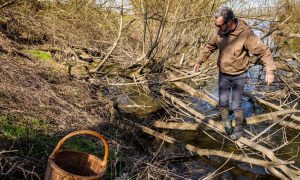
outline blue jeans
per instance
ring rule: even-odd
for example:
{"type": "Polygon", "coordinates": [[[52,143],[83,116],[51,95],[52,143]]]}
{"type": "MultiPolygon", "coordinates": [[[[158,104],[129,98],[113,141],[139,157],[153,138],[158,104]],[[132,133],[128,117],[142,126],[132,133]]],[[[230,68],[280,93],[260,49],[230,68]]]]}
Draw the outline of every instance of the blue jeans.
{"type": "Polygon", "coordinates": [[[246,81],[247,81],[247,71],[243,73],[238,75],[230,75],[219,72],[219,107],[222,108],[229,108],[229,100],[230,92],[232,89],[232,110],[235,111],[241,111],[242,109],[242,95],[246,81]]]}

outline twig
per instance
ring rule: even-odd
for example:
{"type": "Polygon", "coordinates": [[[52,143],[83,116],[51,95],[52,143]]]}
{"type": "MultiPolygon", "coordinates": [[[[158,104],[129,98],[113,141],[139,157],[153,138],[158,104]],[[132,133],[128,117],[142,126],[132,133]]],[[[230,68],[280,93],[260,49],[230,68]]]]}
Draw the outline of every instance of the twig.
{"type": "MultiPolygon", "coordinates": [[[[256,97],[255,96],[248,93],[242,93],[245,95],[252,99],[253,99],[258,102],[274,109],[279,110],[284,110],[284,109],[274,104],[264,100],[260,98],[256,97]]],[[[295,120],[300,121],[300,117],[298,116],[292,115],[291,118],[295,120]]]]}
{"type": "MultiPolygon", "coordinates": [[[[136,127],[138,128],[145,133],[146,133],[169,143],[177,145],[201,156],[218,156],[226,158],[231,158],[231,159],[243,162],[257,165],[265,167],[271,167],[274,165],[276,166],[280,164],[275,163],[257,159],[246,157],[243,155],[237,155],[232,152],[230,153],[223,151],[214,150],[210,149],[202,149],[189,144],[186,144],[174,138],[164,134],[162,134],[147,127],[131,121],[129,120],[123,121],[127,124],[123,124],[122,122],[121,127],[126,128],[132,128],[132,126],[136,127]],[[131,126],[125,125],[128,124],[131,125],[131,126]]],[[[286,163],[287,162],[283,163],[286,164],[286,163]]]]}
{"type": "MultiPolygon", "coordinates": [[[[228,163],[231,158],[231,157],[233,153],[233,151],[230,156],[228,158],[219,168],[209,175],[202,180],[213,179],[213,177],[217,176],[218,174],[215,175],[216,171],[217,172],[228,163]]],[[[233,168],[232,166],[231,170],[233,168]]]]}
{"type": "Polygon", "coordinates": [[[285,115],[284,117],[278,120],[274,120],[276,121],[271,125],[268,127],[264,129],[264,130],[254,137],[250,139],[250,141],[254,141],[260,137],[273,127],[282,121],[290,116],[291,115],[285,115]]]}
{"type": "Polygon", "coordinates": [[[121,1],[122,7],[121,5],[120,20],[119,29],[117,38],[115,42],[108,53],[106,55],[104,58],[97,67],[93,70],[90,72],[93,73],[98,72],[102,67],[103,65],[108,59],[117,46],[121,36],[123,27],[123,0],[121,1]]]}
{"type": "Polygon", "coordinates": [[[12,0],[10,1],[9,1],[5,3],[0,5],[0,9],[12,4],[17,0],[12,0]]]}
{"type": "MultiPolygon", "coordinates": [[[[194,115],[196,116],[196,121],[202,124],[206,124],[209,127],[213,127],[217,129],[221,132],[224,132],[223,126],[222,125],[217,123],[213,120],[209,119],[205,119],[207,123],[203,123],[203,119],[206,117],[193,109],[188,107],[184,104],[177,98],[169,94],[165,91],[161,89],[160,92],[163,95],[167,97],[172,99],[172,101],[177,101],[177,104],[184,108],[194,115]]],[[[273,161],[276,162],[284,163],[285,165],[285,162],[279,159],[275,156],[273,152],[266,148],[262,146],[243,137],[236,141],[243,144],[244,144],[254,149],[255,149],[264,154],[273,161]]],[[[285,175],[286,175],[291,178],[294,179],[298,178],[294,171],[293,171],[286,166],[284,165],[280,165],[277,167],[285,173],[285,175]]],[[[289,162],[292,163],[294,162],[289,162]]]]}

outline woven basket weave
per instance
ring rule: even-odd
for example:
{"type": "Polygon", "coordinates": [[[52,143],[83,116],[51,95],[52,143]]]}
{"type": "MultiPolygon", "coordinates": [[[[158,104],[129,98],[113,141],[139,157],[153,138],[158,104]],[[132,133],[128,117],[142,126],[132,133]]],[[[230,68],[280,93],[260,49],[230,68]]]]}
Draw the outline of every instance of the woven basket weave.
{"type": "Polygon", "coordinates": [[[55,149],[49,157],[47,170],[45,176],[45,180],[88,180],[96,180],[100,179],[104,174],[106,170],[108,159],[109,149],[108,144],[104,137],[98,133],[94,131],[86,130],[82,130],[80,131],[75,131],[69,134],[60,140],[55,149]],[[78,135],[92,135],[96,137],[101,140],[104,145],[105,151],[103,160],[93,155],[86,153],[77,151],[69,150],[60,150],[65,141],[70,138],[78,135]]]}

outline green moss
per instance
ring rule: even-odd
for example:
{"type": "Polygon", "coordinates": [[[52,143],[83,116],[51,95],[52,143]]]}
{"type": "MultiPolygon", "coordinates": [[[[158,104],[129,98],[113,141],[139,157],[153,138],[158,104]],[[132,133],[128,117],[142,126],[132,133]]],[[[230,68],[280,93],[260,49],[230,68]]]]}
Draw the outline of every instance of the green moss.
{"type": "Polygon", "coordinates": [[[5,136],[10,138],[14,138],[14,139],[19,137],[28,136],[33,132],[29,129],[23,126],[14,126],[10,125],[6,124],[8,125],[3,125],[2,128],[4,135],[5,136]]]}
{"type": "Polygon", "coordinates": [[[48,125],[45,121],[43,121],[37,118],[30,118],[29,121],[31,121],[32,124],[34,129],[36,129],[43,130],[45,134],[46,131],[47,133],[48,125]]]}
{"type": "Polygon", "coordinates": [[[39,118],[35,118],[29,117],[25,118],[12,115],[1,115],[0,117],[0,121],[1,133],[5,138],[12,139],[27,137],[34,137],[41,130],[45,132],[46,131],[48,126],[45,122],[38,119],[39,118]]]}
{"type": "Polygon", "coordinates": [[[93,154],[97,156],[99,155],[100,151],[104,152],[103,150],[99,150],[99,147],[97,147],[97,143],[89,138],[81,137],[75,137],[71,139],[70,139],[64,144],[64,148],[70,150],[75,150],[79,151],[93,154]]]}
{"type": "Polygon", "coordinates": [[[30,56],[33,56],[37,58],[43,62],[46,62],[52,58],[51,53],[46,51],[38,50],[29,50],[27,49],[20,51],[30,56]]]}

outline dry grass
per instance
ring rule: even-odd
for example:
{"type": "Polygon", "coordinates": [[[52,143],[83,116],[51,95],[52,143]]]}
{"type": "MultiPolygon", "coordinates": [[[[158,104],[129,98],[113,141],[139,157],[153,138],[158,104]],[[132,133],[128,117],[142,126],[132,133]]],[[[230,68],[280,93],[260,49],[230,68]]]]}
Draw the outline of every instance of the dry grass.
{"type": "MultiPolygon", "coordinates": [[[[105,97],[100,95],[101,88],[108,85],[102,74],[93,73],[93,78],[88,81],[68,78],[65,64],[83,64],[94,68],[107,53],[116,39],[119,27],[119,8],[97,8],[83,0],[76,0],[65,3],[45,3],[34,0],[21,0],[0,9],[0,53],[0,105],[0,114],[24,117],[35,117],[47,123],[49,131],[65,134],[69,130],[97,127],[109,119],[110,101],[118,98],[118,93],[127,95],[122,87],[107,87],[112,89],[113,93],[105,97]],[[42,63],[35,57],[24,58],[14,53],[23,50],[42,50],[50,51],[53,59],[42,63]],[[81,55],[88,55],[82,59],[81,55]]],[[[113,84],[121,84],[133,80],[137,82],[150,81],[164,81],[166,69],[177,72],[178,77],[187,77],[191,75],[191,67],[199,53],[199,49],[207,41],[212,29],[209,15],[220,5],[220,1],[197,1],[170,1],[169,5],[166,1],[138,1],[132,1],[134,10],[123,17],[125,24],[135,19],[133,23],[122,31],[122,35],[113,53],[109,56],[108,63],[113,66],[118,65],[122,71],[115,67],[115,74],[111,73],[108,79],[113,84]],[[125,69],[133,64],[137,65],[130,69],[125,69]],[[178,64],[181,59],[183,64],[178,64]],[[136,62],[141,56],[141,60],[136,62]],[[136,71],[139,67],[141,71],[136,71]]],[[[139,155],[128,154],[129,173],[135,177],[139,178],[163,176],[179,178],[181,176],[169,170],[166,163],[162,165],[160,158],[149,154],[143,152],[139,155]]],[[[106,132],[111,131],[113,148],[117,151],[126,149],[132,153],[132,149],[128,149],[127,142],[121,145],[122,137],[132,143],[132,138],[125,138],[126,132],[106,127],[106,132]]],[[[201,74],[210,81],[217,70],[212,66],[201,74]],[[215,70],[208,73],[209,70],[215,70]]],[[[153,91],[151,83],[146,83],[141,86],[147,93],[153,91]]],[[[29,169],[26,176],[33,172],[32,168],[37,164],[29,160],[27,164],[29,169]]],[[[139,141],[144,139],[130,130],[131,135],[139,141]]],[[[13,161],[4,158],[5,163],[11,162],[10,167],[14,167],[13,161]]],[[[181,112],[173,111],[169,114],[175,117],[181,112]]],[[[191,79],[193,84],[198,84],[201,79],[191,79]]],[[[117,159],[109,165],[116,167],[117,159]]],[[[292,94],[299,96],[299,89],[294,88],[297,92],[292,94]]],[[[190,104],[190,98],[186,98],[186,104],[190,104]]],[[[294,67],[295,72],[299,72],[299,67],[294,67]]],[[[27,159],[22,157],[19,162],[27,159]]],[[[289,99],[285,97],[288,102],[294,98],[289,99]]],[[[38,164],[41,169],[45,167],[38,164]]],[[[274,94],[274,100],[278,94],[274,94]]]]}

